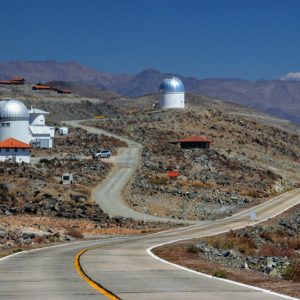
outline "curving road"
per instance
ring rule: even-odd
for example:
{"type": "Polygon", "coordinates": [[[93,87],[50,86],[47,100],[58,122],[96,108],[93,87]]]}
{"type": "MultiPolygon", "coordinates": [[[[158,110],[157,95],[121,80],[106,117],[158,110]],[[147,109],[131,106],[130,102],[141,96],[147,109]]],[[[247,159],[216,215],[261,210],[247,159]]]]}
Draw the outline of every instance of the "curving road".
{"type": "Polygon", "coordinates": [[[106,238],[93,241],[87,241],[47,248],[29,252],[25,252],[0,260],[0,299],[52,299],[108,299],[94,289],[77,274],[74,265],[74,257],[79,250],[90,249],[80,257],[80,262],[84,271],[90,278],[99,283],[122,299],[213,299],[246,299],[257,300],[284,299],[284,296],[262,291],[253,287],[245,286],[184,270],[171,264],[165,263],[151,256],[151,248],[159,244],[172,242],[176,240],[212,235],[253,224],[250,220],[250,212],[255,210],[257,215],[257,223],[277,215],[300,202],[300,188],[270,200],[254,208],[239,213],[228,218],[159,233],[142,236],[128,237],[106,238]]]}
{"type": "Polygon", "coordinates": [[[131,179],[139,164],[142,145],[128,139],[121,137],[98,128],[87,126],[80,124],[84,121],[77,120],[79,121],[70,121],[66,122],[69,126],[82,128],[88,132],[98,134],[102,134],[116,138],[127,143],[129,147],[123,148],[119,156],[114,163],[114,167],[113,169],[105,180],[93,190],[92,196],[95,201],[99,204],[103,211],[107,213],[111,217],[122,216],[138,220],[142,220],[158,222],[170,222],[184,224],[195,224],[195,221],[181,220],[159,217],[141,213],[130,208],[124,201],[122,196],[122,192],[130,179],[131,179]]]}
{"type": "MultiPolygon", "coordinates": [[[[283,296],[266,293],[251,287],[247,287],[185,271],[169,264],[164,263],[150,256],[150,248],[158,244],[171,242],[177,240],[216,234],[232,229],[236,229],[252,224],[249,218],[250,209],[228,218],[205,224],[197,225],[144,236],[132,237],[105,238],[94,241],[87,241],[22,253],[0,260],[0,299],[43,299],[47,300],[62,299],[107,299],[86,283],[76,272],[73,261],[76,253],[82,249],[89,249],[80,259],[81,265],[87,275],[95,281],[116,294],[120,299],[203,299],[207,300],[214,299],[249,299],[253,300],[262,299],[284,299],[283,296]]],[[[300,203],[300,191],[299,189],[275,198],[256,207],[258,221],[262,221],[278,214],[295,205],[300,203]]]]}

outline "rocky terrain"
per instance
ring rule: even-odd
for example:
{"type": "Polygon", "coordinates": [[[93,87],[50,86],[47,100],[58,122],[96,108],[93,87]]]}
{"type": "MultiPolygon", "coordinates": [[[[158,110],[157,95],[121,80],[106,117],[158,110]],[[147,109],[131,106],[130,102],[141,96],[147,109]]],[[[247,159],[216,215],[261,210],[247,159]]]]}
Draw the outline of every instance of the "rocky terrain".
{"type": "Polygon", "coordinates": [[[86,119],[93,118],[100,115],[110,116],[114,116],[118,115],[118,109],[105,101],[111,99],[111,93],[103,91],[101,94],[97,94],[102,98],[95,98],[83,97],[76,94],[59,94],[54,91],[33,91],[30,85],[24,84],[26,85],[14,86],[0,85],[0,99],[19,99],[29,108],[33,106],[51,113],[46,116],[47,123],[58,124],[66,120],[86,119]]]}
{"type": "Polygon", "coordinates": [[[100,145],[112,150],[113,154],[117,154],[118,148],[128,146],[115,138],[87,133],[81,129],[71,129],[69,135],[55,137],[54,148],[50,150],[44,149],[32,149],[32,164],[19,165],[4,163],[0,163],[0,251],[13,251],[13,249],[22,249],[30,246],[46,243],[60,242],[97,234],[125,234],[146,232],[160,225],[139,223],[130,219],[118,218],[109,218],[91,198],[91,190],[106,177],[111,168],[111,163],[99,159],[94,160],[91,155],[94,150],[98,150],[100,145]],[[60,180],[63,173],[74,173],[74,185],[63,185],[60,180]]]}
{"type": "MultiPolygon", "coordinates": [[[[146,210],[149,214],[195,220],[214,219],[229,215],[240,209],[259,203],[277,194],[299,186],[300,181],[299,172],[299,151],[300,139],[298,135],[290,133],[289,125],[285,122],[287,130],[283,130],[284,122],[275,122],[270,118],[257,114],[254,118],[248,110],[248,117],[244,108],[229,111],[230,104],[222,108],[209,99],[200,106],[193,105],[195,95],[187,96],[191,107],[186,110],[148,111],[137,108],[134,112],[115,119],[99,121],[95,125],[102,128],[130,138],[143,144],[142,164],[127,191],[127,199],[130,205],[141,212],[146,210]],[[193,135],[203,135],[212,140],[211,150],[196,149],[192,150],[180,150],[178,146],[170,143],[174,140],[193,135]],[[166,173],[170,170],[175,170],[179,171],[180,176],[175,179],[169,178],[166,173]]],[[[129,110],[134,110],[128,105],[129,110]]]]}
{"type": "Polygon", "coordinates": [[[176,243],[155,249],[155,253],[164,258],[172,261],[215,276],[231,279],[246,283],[255,285],[299,297],[300,293],[300,206],[298,205],[281,215],[271,220],[260,224],[254,227],[249,227],[221,235],[176,243]],[[176,256],[181,256],[180,261],[176,260],[176,256]]]}

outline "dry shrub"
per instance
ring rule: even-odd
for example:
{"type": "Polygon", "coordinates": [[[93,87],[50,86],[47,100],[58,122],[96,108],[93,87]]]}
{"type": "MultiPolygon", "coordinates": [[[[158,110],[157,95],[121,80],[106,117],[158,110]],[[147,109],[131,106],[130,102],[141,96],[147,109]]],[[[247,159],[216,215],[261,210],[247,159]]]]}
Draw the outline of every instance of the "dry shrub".
{"type": "Polygon", "coordinates": [[[40,244],[45,242],[45,240],[44,236],[36,236],[33,241],[35,243],[40,244]]]}
{"type": "Polygon", "coordinates": [[[268,241],[273,242],[274,242],[274,239],[275,233],[270,231],[263,231],[260,235],[260,237],[268,241]]]}
{"type": "Polygon", "coordinates": [[[227,274],[224,270],[216,270],[215,272],[214,270],[213,276],[215,277],[227,279],[228,275],[227,274]]]}
{"type": "Polygon", "coordinates": [[[200,252],[200,248],[198,247],[196,246],[198,245],[193,244],[189,244],[186,249],[186,252],[190,253],[197,254],[200,252]]]}
{"type": "Polygon", "coordinates": [[[278,244],[282,244],[286,242],[286,238],[284,233],[281,232],[283,231],[278,230],[276,231],[263,231],[260,235],[260,237],[270,242],[278,244]]]}
{"type": "Polygon", "coordinates": [[[194,180],[196,181],[191,181],[190,184],[190,186],[204,188],[206,187],[206,183],[205,183],[201,181],[198,181],[194,180]]]}
{"type": "Polygon", "coordinates": [[[70,227],[66,229],[66,234],[72,237],[80,239],[83,238],[83,234],[80,231],[75,228],[71,227],[70,227]]]}
{"type": "Polygon", "coordinates": [[[177,183],[182,186],[189,186],[201,188],[215,188],[217,186],[215,182],[210,181],[208,182],[204,182],[196,180],[190,181],[192,180],[185,180],[187,181],[181,180],[177,182],[177,183]]]}
{"type": "Polygon", "coordinates": [[[282,273],[282,277],[287,280],[291,280],[296,282],[300,282],[300,261],[299,259],[297,260],[292,261],[291,265],[285,268],[282,273]]]}
{"type": "Polygon", "coordinates": [[[257,191],[258,190],[248,189],[243,189],[240,191],[240,195],[243,196],[247,196],[257,198],[261,197],[261,192],[257,191]]]}
{"type": "Polygon", "coordinates": [[[259,250],[259,256],[266,256],[264,257],[273,256],[279,256],[283,257],[285,256],[291,258],[296,256],[296,254],[293,249],[291,249],[281,248],[281,247],[277,245],[273,245],[269,244],[270,245],[263,245],[259,250]]]}
{"type": "Polygon", "coordinates": [[[169,183],[169,176],[167,175],[155,175],[150,178],[150,182],[153,184],[158,184],[165,185],[169,183]]]}
{"type": "Polygon", "coordinates": [[[25,206],[25,200],[23,199],[19,199],[17,205],[18,209],[20,209],[20,210],[24,208],[25,206]]]}
{"type": "Polygon", "coordinates": [[[235,233],[231,233],[225,236],[213,237],[209,242],[213,247],[221,249],[235,249],[239,251],[241,253],[245,255],[252,255],[255,253],[256,249],[254,240],[250,238],[246,237],[238,237],[235,233]]]}
{"type": "Polygon", "coordinates": [[[296,250],[300,250],[300,237],[296,237],[298,238],[290,238],[287,242],[289,248],[292,249],[296,250]]]}

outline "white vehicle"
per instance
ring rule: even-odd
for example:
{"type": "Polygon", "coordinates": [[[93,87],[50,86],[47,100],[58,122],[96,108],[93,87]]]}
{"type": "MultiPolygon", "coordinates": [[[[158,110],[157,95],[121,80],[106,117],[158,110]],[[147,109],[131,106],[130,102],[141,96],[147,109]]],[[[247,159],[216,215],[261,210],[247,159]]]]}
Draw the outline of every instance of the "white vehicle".
{"type": "Polygon", "coordinates": [[[110,158],[112,154],[110,150],[100,150],[100,151],[93,153],[93,158],[110,158]]]}

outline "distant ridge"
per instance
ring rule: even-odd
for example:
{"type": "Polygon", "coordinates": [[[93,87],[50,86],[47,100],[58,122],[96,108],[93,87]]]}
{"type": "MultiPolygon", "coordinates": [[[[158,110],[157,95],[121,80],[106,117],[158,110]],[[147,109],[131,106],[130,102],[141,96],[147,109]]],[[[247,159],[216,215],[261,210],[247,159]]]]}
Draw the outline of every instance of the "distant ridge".
{"type": "Polygon", "coordinates": [[[130,75],[113,75],[101,72],[83,65],[75,61],[59,62],[53,60],[39,61],[27,61],[15,60],[17,61],[0,62],[0,78],[7,79],[12,77],[18,75],[18,76],[25,77],[28,82],[32,83],[54,81],[58,81],[77,82],[93,84],[99,87],[103,87],[109,84],[126,81],[132,78],[130,75]]]}
{"type": "MultiPolygon", "coordinates": [[[[9,79],[15,76],[20,76],[25,77],[28,82],[36,83],[38,82],[61,81],[92,85],[102,89],[110,90],[118,94],[135,97],[158,92],[158,86],[165,76],[170,75],[154,69],[147,69],[135,75],[123,74],[108,74],[83,65],[75,61],[63,62],[59,62],[51,60],[43,61],[18,61],[0,62],[0,79],[9,79]]],[[[183,82],[187,91],[227,100],[245,105],[258,110],[290,120],[295,123],[300,124],[300,81],[292,80],[260,80],[252,81],[235,78],[218,78],[198,79],[194,77],[186,77],[176,74],[183,82]]],[[[82,85],[79,89],[83,89],[82,85]]]]}

